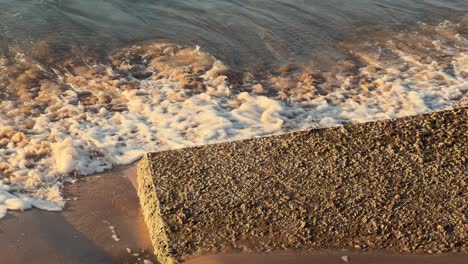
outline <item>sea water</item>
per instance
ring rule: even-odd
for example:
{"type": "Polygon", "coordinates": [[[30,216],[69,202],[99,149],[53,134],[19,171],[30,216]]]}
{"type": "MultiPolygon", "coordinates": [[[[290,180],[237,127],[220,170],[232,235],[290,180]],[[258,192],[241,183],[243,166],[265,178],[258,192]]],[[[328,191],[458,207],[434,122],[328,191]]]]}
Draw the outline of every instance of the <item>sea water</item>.
{"type": "Polygon", "coordinates": [[[403,117],[467,105],[468,78],[468,2],[460,0],[329,0],[237,0],[232,1],[184,0],[159,1],[131,0],[0,0],[0,218],[9,210],[22,210],[34,207],[46,210],[62,210],[66,200],[61,193],[62,184],[79,175],[88,175],[138,160],[144,153],[217,142],[263,136],[309,128],[319,128],[403,117]]]}

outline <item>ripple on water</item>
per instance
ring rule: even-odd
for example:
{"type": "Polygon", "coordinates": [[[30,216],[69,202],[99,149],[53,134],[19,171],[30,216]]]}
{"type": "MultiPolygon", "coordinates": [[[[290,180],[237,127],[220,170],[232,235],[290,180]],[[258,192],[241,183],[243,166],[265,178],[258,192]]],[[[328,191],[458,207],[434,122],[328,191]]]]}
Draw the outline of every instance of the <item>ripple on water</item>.
{"type": "Polygon", "coordinates": [[[468,42],[464,31],[466,20],[456,23],[447,21],[434,25],[421,23],[409,31],[394,32],[382,30],[382,34],[362,35],[358,41],[343,42],[338,46],[348,55],[326,71],[320,70],[319,61],[251,71],[234,70],[198,47],[183,46],[171,43],[154,41],[119,49],[106,56],[95,55],[82,47],[61,45],[53,40],[37,42],[36,52],[28,54],[19,49],[11,49],[0,58],[0,216],[5,215],[7,210],[22,210],[35,207],[47,210],[60,210],[66,204],[61,192],[62,184],[75,175],[85,175],[102,171],[119,164],[129,164],[140,158],[144,153],[237,139],[268,135],[306,128],[320,128],[414,115],[466,105],[468,86],[468,42]],[[64,48],[69,56],[62,56],[64,48]]]}

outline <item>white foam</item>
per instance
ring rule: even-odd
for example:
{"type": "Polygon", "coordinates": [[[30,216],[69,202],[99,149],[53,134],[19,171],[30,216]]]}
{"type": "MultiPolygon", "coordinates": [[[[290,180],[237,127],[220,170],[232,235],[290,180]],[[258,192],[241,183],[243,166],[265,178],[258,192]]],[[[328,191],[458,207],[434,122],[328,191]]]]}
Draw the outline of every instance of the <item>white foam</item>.
{"type": "MultiPolygon", "coordinates": [[[[65,201],[60,192],[63,182],[71,173],[86,175],[106,170],[116,165],[133,163],[141,157],[144,153],[229,140],[248,138],[284,132],[308,127],[319,128],[420,114],[445,109],[464,104],[468,90],[467,70],[468,66],[468,54],[460,49],[450,62],[453,67],[453,74],[447,74],[442,66],[436,61],[424,63],[417,60],[410,54],[395,50],[407,68],[403,71],[398,64],[376,72],[372,64],[360,70],[360,75],[373,80],[374,87],[353,87],[353,76],[335,76],[341,85],[322,96],[313,91],[287,94],[287,100],[281,100],[274,97],[255,94],[264,90],[255,85],[251,92],[237,92],[232,90],[227,77],[219,74],[226,67],[220,62],[216,61],[211,69],[200,77],[206,89],[198,93],[190,89],[180,89],[181,82],[170,76],[161,78],[140,80],[138,89],[118,88],[113,95],[112,104],[121,106],[123,110],[113,111],[106,102],[87,106],[80,102],[80,92],[91,91],[101,97],[108,88],[103,80],[115,75],[118,69],[105,65],[105,72],[88,82],[80,76],[59,76],[68,86],[67,90],[55,95],[44,112],[37,115],[24,115],[17,108],[14,102],[5,100],[0,103],[0,174],[3,173],[0,184],[0,218],[6,214],[6,210],[24,210],[34,207],[45,210],[55,211],[63,209],[65,201]],[[26,121],[34,125],[27,129],[22,126],[26,121]],[[73,78],[74,82],[66,83],[67,78],[73,78]]],[[[201,53],[198,49],[186,52],[201,53]]],[[[130,65],[122,65],[120,71],[124,69],[130,65]]]]}

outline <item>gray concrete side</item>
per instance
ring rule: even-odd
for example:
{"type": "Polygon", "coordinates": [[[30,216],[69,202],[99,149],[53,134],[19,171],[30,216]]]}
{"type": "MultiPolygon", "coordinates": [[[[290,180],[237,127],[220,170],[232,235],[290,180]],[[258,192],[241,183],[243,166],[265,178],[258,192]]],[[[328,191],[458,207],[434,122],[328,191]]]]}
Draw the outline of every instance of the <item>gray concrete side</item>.
{"type": "Polygon", "coordinates": [[[297,132],[284,135],[233,142],[149,154],[140,162],[138,170],[139,195],[158,259],[163,263],[176,263],[189,257],[210,252],[251,250],[257,252],[285,249],[334,248],[373,249],[385,249],[424,253],[447,252],[466,252],[467,216],[466,198],[467,108],[452,110],[396,120],[353,125],[335,128],[297,132]]]}

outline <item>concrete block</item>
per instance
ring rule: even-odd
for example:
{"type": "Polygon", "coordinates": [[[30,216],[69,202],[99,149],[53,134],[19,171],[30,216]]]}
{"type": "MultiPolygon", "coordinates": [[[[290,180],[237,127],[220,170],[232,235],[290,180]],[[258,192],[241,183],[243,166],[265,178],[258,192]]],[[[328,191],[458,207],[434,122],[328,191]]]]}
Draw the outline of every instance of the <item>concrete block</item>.
{"type": "Polygon", "coordinates": [[[261,252],[286,249],[305,250],[312,248],[390,249],[406,252],[429,253],[466,250],[466,202],[467,108],[459,109],[406,118],[324,129],[317,129],[274,136],[147,154],[140,163],[138,169],[139,196],[157,257],[162,264],[177,263],[193,256],[214,252],[252,251],[261,252]]]}

